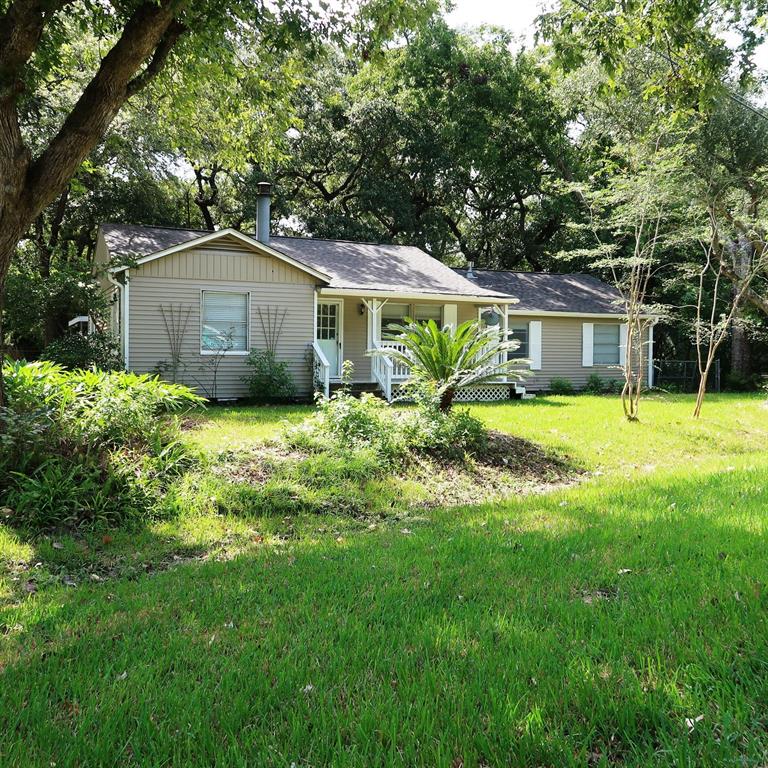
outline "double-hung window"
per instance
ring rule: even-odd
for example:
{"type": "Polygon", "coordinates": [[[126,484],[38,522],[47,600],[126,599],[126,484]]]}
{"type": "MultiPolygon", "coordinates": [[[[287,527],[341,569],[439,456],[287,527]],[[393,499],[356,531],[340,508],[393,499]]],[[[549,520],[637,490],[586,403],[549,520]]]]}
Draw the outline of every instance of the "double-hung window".
{"type": "Polygon", "coordinates": [[[596,323],[593,328],[593,361],[595,365],[617,365],[620,361],[620,346],[621,340],[619,324],[598,324],[596,323]]]}
{"type": "Polygon", "coordinates": [[[248,310],[249,298],[248,293],[215,291],[203,291],[201,301],[201,349],[202,353],[229,352],[247,352],[249,335],[248,318],[248,310]]]}
{"type": "Polygon", "coordinates": [[[387,335],[395,332],[393,326],[398,325],[403,325],[405,322],[405,318],[410,316],[410,304],[387,302],[383,306],[381,312],[381,330],[383,338],[387,335]]]}
{"type": "Polygon", "coordinates": [[[510,323],[508,329],[508,341],[516,340],[520,345],[514,350],[508,352],[508,360],[519,359],[527,359],[529,356],[529,324],[527,323],[510,323]]]}
{"type": "Polygon", "coordinates": [[[438,304],[416,304],[414,307],[414,318],[417,322],[426,324],[429,320],[433,320],[439,328],[441,327],[442,319],[442,305],[438,304]]]}

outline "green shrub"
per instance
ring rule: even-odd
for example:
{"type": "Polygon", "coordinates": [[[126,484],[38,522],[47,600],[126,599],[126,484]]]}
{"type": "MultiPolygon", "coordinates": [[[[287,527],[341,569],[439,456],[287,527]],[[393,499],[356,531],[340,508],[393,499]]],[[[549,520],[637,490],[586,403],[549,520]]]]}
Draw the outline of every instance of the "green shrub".
{"type": "Polygon", "coordinates": [[[115,524],[134,517],[152,517],[170,481],[195,463],[195,458],[176,438],[178,426],[163,415],[203,402],[189,388],[126,372],[69,371],[47,361],[32,363],[6,363],[3,367],[8,405],[0,411],[0,504],[11,509],[13,521],[36,530],[69,527],[115,524]]]}
{"type": "Polygon", "coordinates": [[[278,361],[274,353],[268,350],[262,350],[252,349],[246,361],[247,365],[251,368],[250,374],[242,379],[248,386],[251,397],[258,403],[278,403],[294,400],[296,396],[296,388],[286,362],[278,361]]]}
{"type": "Polygon", "coordinates": [[[574,387],[572,383],[569,379],[560,377],[555,377],[550,380],[549,390],[552,394],[559,395],[569,395],[574,393],[574,387]]]}
{"type": "Polygon", "coordinates": [[[393,411],[387,403],[371,393],[365,393],[359,398],[355,397],[344,387],[329,398],[319,399],[316,413],[306,419],[301,424],[289,427],[284,434],[284,440],[289,446],[305,450],[319,452],[338,449],[369,448],[387,460],[393,460],[405,453],[406,449],[399,426],[393,416],[393,411]]]}
{"type": "Polygon", "coordinates": [[[586,393],[598,395],[603,393],[604,387],[603,379],[597,374],[593,373],[588,378],[584,390],[586,393]]]}
{"type": "Polygon", "coordinates": [[[733,372],[729,372],[724,378],[724,389],[728,391],[743,392],[756,391],[760,388],[761,382],[760,376],[754,375],[746,376],[733,372]]]}
{"type": "Polygon", "coordinates": [[[356,451],[371,451],[387,465],[403,460],[410,454],[427,454],[444,458],[458,458],[481,451],[487,444],[487,431],[483,423],[474,417],[465,408],[442,412],[434,398],[426,396],[417,398],[417,407],[412,410],[397,410],[373,394],[365,393],[359,398],[353,396],[344,388],[327,399],[320,399],[317,412],[300,424],[288,427],[284,433],[284,441],[291,447],[312,452],[346,454],[356,451]]]}
{"type": "Polygon", "coordinates": [[[623,383],[621,379],[613,378],[601,378],[598,374],[594,373],[589,376],[584,389],[586,393],[598,395],[601,394],[618,394],[623,387],[623,383]]]}
{"type": "Polygon", "coordinates": [[[465,454],[476,455],[488,446],[487,428],[480,420],[472,416],[468,409],[455,409],[448,413],[443,412],[436,408],[418,408],[410,417],[404,420],[404,429],[405,441],[409,449],[418,453],[424,453],[447,459],[461,459],[465,454]]]}
{"type": "Polygon", "coordinates": [[[111,333],[95,332],[87,335],[76,333],[70,333],[55,340],[46,346],[40,354],[41,359],[51,361],[71,370],[95,368],[106,371],[116,371],[124,368],[118,340],[111,333]]]}

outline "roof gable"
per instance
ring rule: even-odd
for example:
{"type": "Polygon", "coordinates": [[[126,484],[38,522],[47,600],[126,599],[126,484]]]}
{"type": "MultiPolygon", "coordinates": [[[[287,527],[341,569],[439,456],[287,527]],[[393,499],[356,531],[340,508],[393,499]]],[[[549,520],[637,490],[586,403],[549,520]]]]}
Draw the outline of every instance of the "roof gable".
{"type": "MultiPolygon", "coordinates": [[[[309,265],[277,250],[234,229],[230,228],[202,233],[198,231],[114,225],[109,224],[101,226],[105,241],[110,253],[134,260],[139,265],[185,250],[220,241],[233,241],[259,252],[274,257],[310,274],[324,282],[329,282],[329,276],[309,265]]],[[[125,266],[114,270],[119,271],[125,266]]]]}

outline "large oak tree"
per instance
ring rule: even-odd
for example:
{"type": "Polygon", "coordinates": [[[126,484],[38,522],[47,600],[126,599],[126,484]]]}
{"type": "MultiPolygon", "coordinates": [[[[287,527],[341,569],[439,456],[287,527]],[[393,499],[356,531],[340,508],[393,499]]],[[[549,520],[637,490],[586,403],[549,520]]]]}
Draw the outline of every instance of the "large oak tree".
{"type": "MultiPolygon", "coordinates": [[[[326,34],[340,34],[342,18],[329,12],[319,16],[308,0],[231,0],[222,3],[215,0],[117,0],[109,4],[85,0],[7,0],[0,2],[0,228],[0,319],[4,300],[6,278],[19,241],[41,212],[63,193],[78,168],[103,137],[110,124],[127,101],[147,88],[167,67],[175,52],[177,68],[192,67],[199,56],[214,60],[220,47],[225,52],[242,30],[271,26],[273,46],[285,46],[304,33],[313,39],[326,34]],[[55,90],[58,68],[64,59],[73,28],[93,35],[104,52],[84,88],[51,137],[34,150],[24,129],[28,99],[46,79],[55,90]]],[[[399,31],[436,8],[437,0],[362,0],[353,23],[346,27],[352,43],[366,56],[391,33],[399,31]]],[[[0,324],[0,346],[4,335],[0,324]]]]}

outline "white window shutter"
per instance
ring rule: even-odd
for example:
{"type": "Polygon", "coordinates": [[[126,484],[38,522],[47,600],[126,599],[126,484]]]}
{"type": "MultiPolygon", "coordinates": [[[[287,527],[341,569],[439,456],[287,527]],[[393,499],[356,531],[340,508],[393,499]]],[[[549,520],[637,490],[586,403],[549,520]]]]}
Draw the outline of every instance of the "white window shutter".
{"type": "Polygon", "coordinates": [[[456,328],[458,324],[458,319],[457,304],[445,304],[443,307],[443,326],[449,325],[454,328],[456,328]]]}
{"type": "Polygon", "coordinates": [[[619,364],[623,366],[626,364],[626,358],[628,335],[628,324],[624,323],[620,327],[619,357],[619,364]]]}
{"type": "Polygon", "coordinates": [[[582,367],[593,367],[594,323],[583,323],[582,328],[582,367]]]}
{"type": "Polygon", "coordinates": [[[540,370],[542,367],[542,321],[529,321],[529,333],[528,337],[530,366],[531,370],[540,370]]]}

